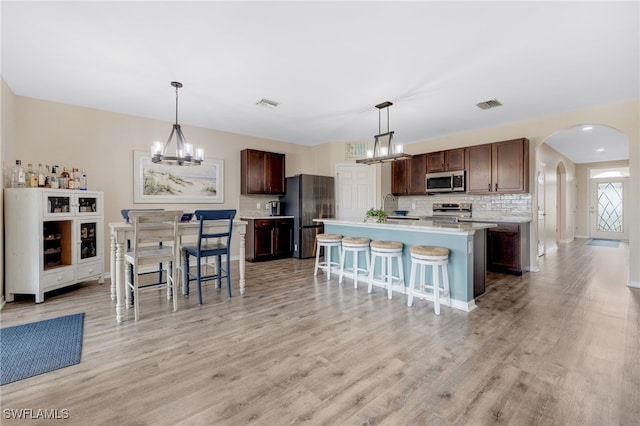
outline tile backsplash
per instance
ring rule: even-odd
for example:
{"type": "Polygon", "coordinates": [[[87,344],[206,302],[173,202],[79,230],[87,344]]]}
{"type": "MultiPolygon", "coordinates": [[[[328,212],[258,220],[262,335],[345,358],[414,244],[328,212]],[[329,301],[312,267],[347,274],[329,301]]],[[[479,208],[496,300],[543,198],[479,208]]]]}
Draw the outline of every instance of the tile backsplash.
{"type": "Polygon", "coordinates": [[[271,211],[266,204],[270,201],[279,201],[279,195],[252,195],[250,196],[240,195],[238,217],[260,217],[269,216],[271,211]]]}
{"type": "Polygon", "coordinates": [[[407,196],[397,197],[398,210],[407,210],[409,215],[424,215],[429,216],[433,214],[433,203],[445,203],[449,202],[454,203],[466,202],[472,204],[472,217],[481,219],[486,218],[491,219],[509,217],[517,217],[532,218],[532,194],[526,194],[478,195],[466,194],[442,194],[444,195],[424,196],[407,196]]]}

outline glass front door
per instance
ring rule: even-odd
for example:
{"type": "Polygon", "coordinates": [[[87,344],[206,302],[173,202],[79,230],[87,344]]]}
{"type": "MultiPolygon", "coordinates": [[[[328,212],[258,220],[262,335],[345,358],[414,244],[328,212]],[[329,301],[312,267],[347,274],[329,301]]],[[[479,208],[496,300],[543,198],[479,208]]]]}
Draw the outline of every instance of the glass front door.
{"type": "Polygon", "coordinates": [[[620,178],[616,179],[608,178],[591,179],[591,203],[590,207],[591,233],[591,238],[599,238],[620,240],[624,240],[628,239],[628,226],[626,222],[626,205],[625,201],[626,197],[628,178],[620,178]]]}

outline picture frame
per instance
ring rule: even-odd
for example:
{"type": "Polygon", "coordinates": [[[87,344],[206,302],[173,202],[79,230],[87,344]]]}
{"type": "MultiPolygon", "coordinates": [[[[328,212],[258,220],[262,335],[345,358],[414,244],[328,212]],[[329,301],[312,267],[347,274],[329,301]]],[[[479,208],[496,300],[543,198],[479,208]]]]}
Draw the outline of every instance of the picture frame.
{"type": "Polygon", "coordinates": [[[345,160],[354,159],[361,159],[366,157],[367,145],[366,143],[345,143],[345,160]]]}
{"type": "Polygon", "coordinates": [[[224,203],[224,161],[220,159],[205,159],[199,166],[183,166],[156,164],[152,162],[150,153],[143,151],[133,151],[133,181],[134,203],[224,203]]]}

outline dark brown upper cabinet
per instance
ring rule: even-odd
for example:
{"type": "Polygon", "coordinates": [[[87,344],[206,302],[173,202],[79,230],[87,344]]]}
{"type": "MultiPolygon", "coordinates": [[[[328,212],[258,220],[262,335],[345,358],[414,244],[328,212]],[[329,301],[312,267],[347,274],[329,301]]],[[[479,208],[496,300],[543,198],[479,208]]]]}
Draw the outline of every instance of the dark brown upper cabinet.
{"type": "Polygon", "coordinates": [[[459,149],[454,149],[429,153],[426,154],[426,173],[453,171],[465,170],[465,148],[457,148],[459,149]]]}
{"type": "Polygon", "coordinates": [[[466,189],[468,193],[526,193],[529,189],[529,141],[525,138],[468,147],[466,149],[466,189]]]}
{"type": "Polygon", "coordinates": [[[252,194],[285,194],[285,154],[275,153],[249,149],[241,150],[241,194],[245,195],[252,194]]]}
{"type": "Polygon", "coordinates": [[[396,161],[392,163],[392,193],[395,195],[424,195],[426,191],[425,181],[427,154],[415,155],[409,160],[396,161]]]}

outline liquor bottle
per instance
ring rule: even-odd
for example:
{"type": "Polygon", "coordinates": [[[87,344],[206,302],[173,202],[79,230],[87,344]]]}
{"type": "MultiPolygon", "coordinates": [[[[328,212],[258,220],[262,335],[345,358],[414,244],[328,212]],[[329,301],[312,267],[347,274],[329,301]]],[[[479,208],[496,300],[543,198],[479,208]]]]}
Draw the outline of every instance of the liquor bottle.
{"type": "Polygon", "coordinates": [[[58,189],[59,187],[59,182],[57,174],[57,170],[58,166],[54,164],[51,168],[50,187],[53,189],[58,189]]]}
{"type": "Polygon", "coordinates": [[[75,189],[80,189],[80,173],[78,169],[77,168],[73,168],[73,175],[74,185],[75,189]]]}
{"type": "Polygon", "coordinates": [[[37,174],[34,169],[32,164],[30,163],[29,162],[26,174],[25,183],[26,187],[31,187],[29,188],[37,187],[38,185],[38,179],[37,174]]]}
{"type": "Polygon", "coordinates": [[[68,189],[74,190],[77,189],[75,178],[75,168],[71,168],[71,171],[69,175],[68,182],[68,189]]]}
{"type": "Polygon", "coordinates": [[[46,176],[45,171],[41,162],[38,166],[37,178],[38,178],[37,186],[40,187],[45,187],[46,180],[46,176]]]}
{"type": "Polygon", "coordinates": [[[79,189],[82,190],[87,190],[87,174],[84,168],[82,171],[80,174],[80,184],[79,189]]]}
{"type": "Polygon", "coordinates": [[[25,170],[21,163],[21,160],[16,160],[15,166],[12,172],[12,179],[11,184],[12,188],[25,188],[25,183],[26,177],[25,170]]]}
{"type": "Polygon", "coordinates": [[[49,165],[45,165],[46,170],[45,177],[45,187],[47,188],[51,188],[51,172],[50,167],[49,165]]]}
{"type": "Polygon", "coordinates": [[[59,185],[61,189],[68,189],[69,187],[69,174],[66,166],[64,166],[59,178],[59,185]]]}

